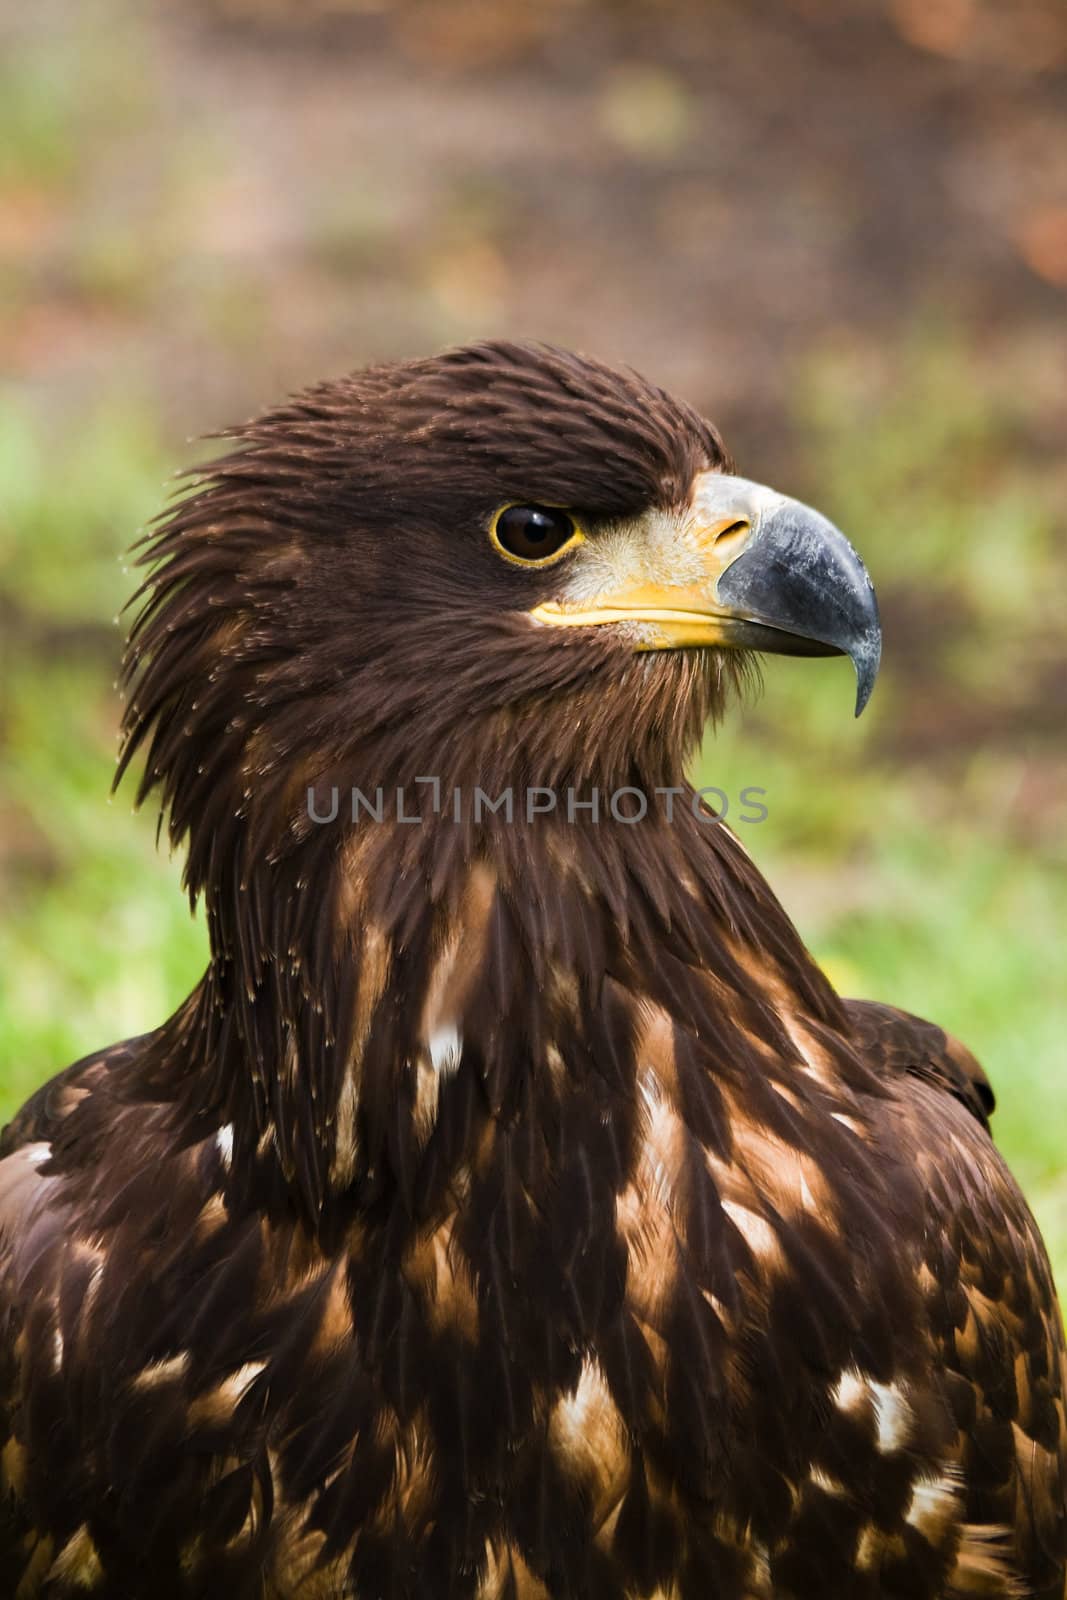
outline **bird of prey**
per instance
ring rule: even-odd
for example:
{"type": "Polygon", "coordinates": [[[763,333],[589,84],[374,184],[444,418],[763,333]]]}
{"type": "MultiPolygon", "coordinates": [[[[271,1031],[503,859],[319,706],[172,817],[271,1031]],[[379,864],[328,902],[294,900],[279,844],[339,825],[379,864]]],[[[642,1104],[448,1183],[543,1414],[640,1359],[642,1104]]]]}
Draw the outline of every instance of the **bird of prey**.
{"type": "Polygon", "coordinates": [[[886,1006],[838,998],[744,850],[685,781],[695,744],[758,652],[850,655],[864,704],[879,663],[878,611],[864,565],[841,533],[812,509],[736,475],[713,426],[638,375],[544,346],[486,343],[314,386],[234,432],[152,533],[125,665],[124,765],[143,761],[140,797],[156,794],[210,930],[210,965],[192,995],[155,1031],[84,1058],[40,1089],[6,1129],[0,1154],[0,1587],[4,1596],[130,1600],[960,1600],[974,1596],[1064,1600],[1067,1557],[1067,1375],[1061,1317],[1039,1233],[987,1130],[993,1097],[977,1062],[941,1029],[886,1006]]]}

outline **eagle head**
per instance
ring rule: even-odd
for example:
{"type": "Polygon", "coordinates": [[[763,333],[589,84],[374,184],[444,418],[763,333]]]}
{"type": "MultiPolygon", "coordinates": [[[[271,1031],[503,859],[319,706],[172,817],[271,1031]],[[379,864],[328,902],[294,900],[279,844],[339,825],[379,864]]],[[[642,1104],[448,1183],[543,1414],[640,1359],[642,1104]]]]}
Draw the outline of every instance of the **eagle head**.
{"type": "Polygon", "coordinates": [[[148,753],[139,798],[158,788],[174,841],[190,838],[189,881],[194,892],[211,879],[213,851],[228,819],[245,818],[262,845],[280,852],[307,827],[302,799],[322,786],[395,785],[431,773],[445,781],[616,782],[672,778],[753,652],[850,655],[858,673],[857,715],[867,701],[878,665],[880,637],[874,592],[861,561],[841,533],[809,507],[734,475],[717,431],[692,409],[634,373],[542,345],[483,343],[410,363],[377,367],[314,387],[226,435],[231,450],[204,468],[149,540],[141,559],[151,567],[127,646],[125,740],[120,772],[143,745],[148,753]]]}

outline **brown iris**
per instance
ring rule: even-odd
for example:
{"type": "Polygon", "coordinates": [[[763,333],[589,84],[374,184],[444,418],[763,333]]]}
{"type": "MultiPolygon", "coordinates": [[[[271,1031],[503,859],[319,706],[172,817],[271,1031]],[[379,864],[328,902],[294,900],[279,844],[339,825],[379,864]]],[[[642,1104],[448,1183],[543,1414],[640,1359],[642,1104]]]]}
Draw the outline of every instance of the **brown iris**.
{"type": "Polygon", "coordinates": [[[581,541],[583,536],[573,517],[562,508],[532,504],[505,506],[495,517],[491,531],[491,537],[501,553],[511,560],[526,565],[545,565],[561,555],[568,548],[581,541]]]}

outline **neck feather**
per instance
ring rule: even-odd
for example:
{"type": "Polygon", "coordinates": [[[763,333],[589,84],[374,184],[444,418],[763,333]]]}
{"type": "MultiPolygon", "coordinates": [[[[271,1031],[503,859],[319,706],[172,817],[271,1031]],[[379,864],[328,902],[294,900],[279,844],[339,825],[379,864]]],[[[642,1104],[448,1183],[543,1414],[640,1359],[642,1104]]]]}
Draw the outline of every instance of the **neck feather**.
{"type": "Polygon", "coordinates": [[[473,816],[433,815],[429,785],[420,823],[362,817],[358,825],[313,826],[298,848],[268,856],[245,874],[240,850],[207,896],[214,959],[200,987],[153,1039],[144,1075],[197,1130],[224,1120],[233,1125],[232,1178],[262,1203],[268,1194],[292,1198],[315,1227],[400,1193],[409,1209],[431,1211],[467,1165],[487,1120],[509,1124],[552,1114],[536,1097],[578,1084],[631,1099],[637,1094],[640,1031],[657,1015],[701,1045],[710,1074],[794,1053],[784,1010],[833,1026],[840,1018],[838,1003],[759,873],[728,830],[694,814],[689,787],[634,825],[586,812],[473,816]]]}

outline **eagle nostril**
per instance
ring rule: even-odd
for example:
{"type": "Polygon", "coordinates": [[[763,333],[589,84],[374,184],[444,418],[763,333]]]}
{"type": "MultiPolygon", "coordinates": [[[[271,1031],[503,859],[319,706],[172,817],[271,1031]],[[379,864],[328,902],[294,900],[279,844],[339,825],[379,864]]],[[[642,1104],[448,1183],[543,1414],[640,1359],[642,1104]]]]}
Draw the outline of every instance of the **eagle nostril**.
{"type": "Polygon", "coordinates": [[[732,521],[724,525],[716,534],[714,540],[714,546],[717,552],[725,554],[742,545],[746,542],[751,532],[751,524],[747,519],[741,518],[732,521]]]}

